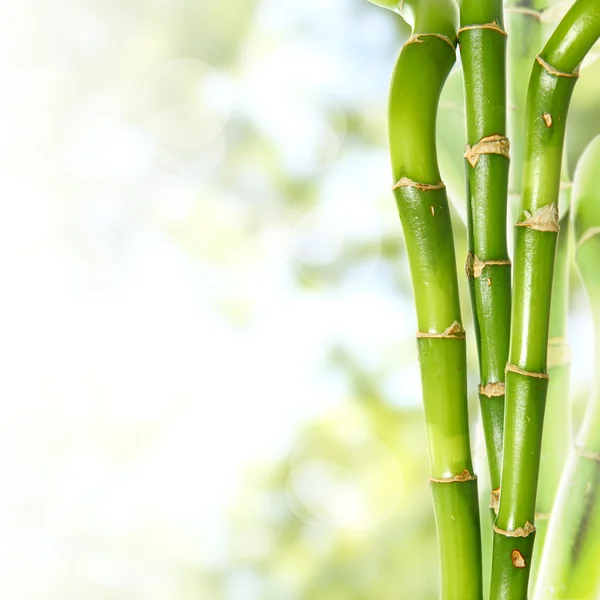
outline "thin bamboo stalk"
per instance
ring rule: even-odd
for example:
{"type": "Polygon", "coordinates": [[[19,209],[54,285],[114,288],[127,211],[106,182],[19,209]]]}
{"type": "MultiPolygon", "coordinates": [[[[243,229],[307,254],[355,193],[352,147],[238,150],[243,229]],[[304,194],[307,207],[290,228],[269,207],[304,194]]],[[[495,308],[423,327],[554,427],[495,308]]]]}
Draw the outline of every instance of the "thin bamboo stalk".
{"type": "Polygon", "coordinates": [[[413,34],[401,50],[392,79],[389,108],[389,136],[395,195],[402,225],[413,285],[419,332],[417,336],[431,472],[430,476],[438,537],[441,571],[441,599],[446,600],[478,600],[482,597],[481,554],[477,485],[472,466],[467,405],[465,336],[462,325],[452,229],[445,187],[441,181],[436,154],[436,118],[440,92],[455,60],[457,13],[454,1],[405,0],[404,7],[412,10],[414,18],[413,34]]]}
{"type": "Polygon", "coordinates": [[[465,163],[467,174],[468,253],[466,270],[469,283],[479,359],[480,375],[479,395],[492,489],[497,490],[500,486],[504,418],[505,366],[508,358],[511,302],[511,265],[508,255],[506,232],[506,221],[509,168],[509,143],[506,137],[506,33],[503,28],[503,13],[502,0],[462,0],[460,7],[460,22],[459,37],[464,80],[467,132],[465,163]]]}
{"type": "Polygon", "coordinates": [[[570,378],[570,369],[571,355],[567,339],[567,326],[571,253],[570,200],[571,188],[563,168],[563,177],[561,184],[560,205],[564,206],[566,210],[561,217],[553,284],[549,332],[547,370],[550,378],[544,420],[538,489],[536,501],[536,549],[533,559],[530,586],[530,590],[535,583],[547,534],[549,519],[552,512],[560,481],[572,441],[571,425],[570,378]]]}
{"type": "Polygon", "coordinates": [[[510,351],[506,382],[506,409],[502,482],[499,510],[495,526],[491,590],[491,597],[497,600],[522,600],[526,598],[535,534],[535,507],[545,403],[548,385],[547,364],[547,351],[552,283],[558,231],[558,203],[561,163],[568,106],[577,77],[579,65],[600,34],[600,4],[595,0],[577,0],[555,31],[534,64],[527,97],[527,130],[520,215],[515,234],[515,257],[510,351]]]}
{"type": "MultiPolygon", "coordinates": [[[[600,592],[600,563],[598,559],[600,552],[600,388],[596,383],[590,398],[583,425],[574,448],[570,452],[569,459],[561,480],[553,514],[550,521],[547,541],[534,594],[535,600],[595,600],[600,592]]],[[[596,137],[587,148],[581,158],[576,171],[573,191],[574,229],[576,244],[576,262],[589,298],[593,316],[596,348],[594,374],[600,373],[600,272],[598,266],[600,251],[600,184],[597,167],[600,162],[600,137],[596,137]]]]}

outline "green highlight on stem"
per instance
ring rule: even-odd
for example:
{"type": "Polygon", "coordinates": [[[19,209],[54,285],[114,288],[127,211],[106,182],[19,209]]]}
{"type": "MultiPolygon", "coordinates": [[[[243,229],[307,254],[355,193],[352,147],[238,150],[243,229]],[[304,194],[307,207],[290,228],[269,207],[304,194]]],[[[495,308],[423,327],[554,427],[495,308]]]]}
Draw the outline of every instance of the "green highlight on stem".
{"type": "Polygon", "coordinates": [[[479,395],[492,489],[499,489],[502,460],[505,366],[508,358],[511,302],[511,265],[508,255],[506,232],[506,222],[509,164],[509,143],[506,137],[506,33],[503,28],[503,13],[502,0],[462,0],[460,6],[460,28],[458,34],[460,43],[464,82],[467,130],[466,158],[468,247],[469,253],[466,269],[469,284],[479,358],[480,376],[479,395]]]}
{"type": "MultiPolygon", "coordinates": [[[[600,592],[600,465],[600,387],[596,381],[575,447],[571,452],[561,480],[553,514],[551,518],[534,596],[534,600],[595,600],[600,592]]],[[[598,267],[600,253],[600,178],[597,171],[600,160],[600,137],[596,137],[587,147],[580,160],[576,171],[573,191],[574,233],[576,245],[575,259],[592,308],[596,346],[594,375],[600,373],[600,273],[598,267]]]]}
{"type": "Polygon", "coordinates": [[[506,381],[506,408],[501,492],[498,516],[495,525],[491,589],[490,597],[496,600],[522,600],[526,598],[535,534],[535,507],[545,405],[548,383],[546,369],[551,295],[558,229],[558,203],[562,154],[567,113],[579,65],[600,34],[600,4],[595,0],[576,0],[534,63],[527,96],[526,128],[521,205],[515,235],[513,298],[510,347],[506,381]]]}
{"type": "Polygon", "coordinates": [[[406,0],[403,7],[411,9],[414,20],[413,34],[401,50],[392,79],[389,104],[389,137],[395,196],[402,224],[413,285],[419,332],[417,336],[431,472],[431,482],[439,546],[441,573],[441,599],[446,600],[478,600],[482,598],[481,553],[477,488],[471,457],[467,403],[465,334],[462,325],[453,236],[446,190],[439,173],[436,146],[436,117],[441,90],[455,61],[457,13],[453,0],[443,0],[433,3],[426,0],[406,0]]]}

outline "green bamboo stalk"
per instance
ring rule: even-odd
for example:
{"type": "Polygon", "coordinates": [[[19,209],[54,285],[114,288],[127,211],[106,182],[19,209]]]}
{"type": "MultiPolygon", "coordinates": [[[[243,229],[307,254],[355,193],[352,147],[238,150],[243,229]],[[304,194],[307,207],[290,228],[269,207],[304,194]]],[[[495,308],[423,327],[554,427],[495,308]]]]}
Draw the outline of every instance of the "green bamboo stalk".
{"type": "MultiPolygon", "coordinates": [[[[543,555],[534,596],[535,600],[592,600],[598,598],[600,591],[600,476],[600,387],[596,384],[590,398],[583,425],[576,444],[570,454],[560,485],[553,514],[550,521],[547,542],[543,555]]],[[[597,263],[600,252],[600,194],[600,180],[597,167],[600,163],[600,137],[596,137],[587,147],[578,164],[573,191],[574,229],[576,244],[575,258],[592,308],[596,345],[594,374],[600,373],[600,271],[597,263]]]]}
{"type": "Polygon", "coordinates": [[[530,587],[535,584],[548,529],[548,524],[571,443],[571,405],[569,401],[570,389],[570,352],[567,340],[567,328],[570,264],[571,260],[570,217],[569,205],[571,192],[570,184],[564,168],[560,197],[561,213],[560,226],[554,274],[550,317],[547,368],[549,380],[543,431],[538,490],[536,502],[536,550],[533,558],[530,587]]]}
{"type": "MultiPolygon", "coordinates": [[[[544,427],[536,508],[536,551],[533,560],[530,587],[535,580],[548,523],[548,518],[571,440],[570,406],[568,402],[569,374],[569,364],[553,365],[553,358],[565,353],[564,339],[566,334],[566,317],[567,309],[569,236],[567,232],[569,219],[566,213],[561,219],[551,306],[548,373],[550,377],[544,427]]],[[[527,6],[520,0],[508,0],[505,4],[505,17],[508,34],[508,92],[510,109],[508,113],[508,130],[511,137],[511,151],[513,166],[521,166],[525,137],[519,133],[524,130],[527,82],[536,53],[546,42],[557,22],[555,16],[549,14],[557,0],[539,0],[527,6]]],[[[510,174],[509,194],[513,199],[520,197],[522,168],[512,168],[510,174]]],[[[562,206],[569,207],[570,187],[567,169],[563,167],[562,174],[559,213],[563,214],[562,206]]]]}
{"type": "Polygon", "coordinates": [[[412,10],[414,17],[413,34],[402,49],[392,78],[389,109],[389,136],[395,195],[403,229],[413,286],[419,332],[417,336],[430,460],[431,482],[438,536],[441,571],[441,598],[445,600],[477,600],[482,598],[480,533],[477,488],[471,457],[467,403],[465,334],[462,326],[453,236],[445,185],[441,182],[436,153],[436,115],[441,90],[455,60],[457,13],[453,0],[405,0],[404,7],[412,10]]]}
{"type": "Polygon", "coordinates": [[[467,124],[466,169],[467,173],[468,254],[466,271],[468,275],[479,360],[480,378],[479,395],[492,489],[500,489],[504,416],[505,366],[508,358],[511,302],[511,270],[506,237],[506,220],[509,167],[509,144],[506,136],[506,34],[503,28],[503,13],[502,0],[462,0],[460,7],[460,24],[459,37],[463,70],[467,124]]]}
{"type": "Polygon", "coordinates": [[[506,28],[508,32],[507,59],[508,80],[507,84],[508,100],[508,136],[511,141],[511,158],[513,165],[519,167],[510,169],[509,190],[511,197],[519,199],[522,187],[522,166],[524,158],[524,137],[526,110],[527,86],[531,72],[531,65],[539,49],[543,47],[551,32],[551,26],[544,22],[543,12],[557,0],[505,0],[505,10],[506,28]]]}
{"type": "Polygon", "coordinates": [[[506,380],[506,408],[502,482],[499,510],[495,525],[491,590],[491,597],[497,600],[522,600],[526,598],[535,534],[535,507],[544,412],[548,381],[546,366],[551,294],[558,228],[558,202],[562,153],[567,113],[579,65],[600,34],[600,4],[595,0],[577,0],[555,31],[534,64],[527,96],[526,138],[520,218],[515,233],[515,258],[510,352],[506,380]]]}

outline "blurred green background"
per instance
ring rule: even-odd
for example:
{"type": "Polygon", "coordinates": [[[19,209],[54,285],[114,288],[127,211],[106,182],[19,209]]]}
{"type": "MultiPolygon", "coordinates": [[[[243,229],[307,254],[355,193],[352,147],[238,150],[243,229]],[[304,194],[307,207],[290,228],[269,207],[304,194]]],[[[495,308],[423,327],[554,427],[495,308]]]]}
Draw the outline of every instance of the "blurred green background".
{"type": "MultiPolygon", "coordinates": [[[[386,143],[387,85],[397,53],[409,31],[399,18],[362,0],[307,0],[296,4],[271,0],[56,0],[27,0],[2,6],[0,119],[3,133],[0,151],[2,295],[0,461],[0,596],[5,600],[419,600],[437,597],[436,548],[414,334],[416,328],[406,261],[390,185],[386,143]]],[[[461,272],[465,245],[462,187],[462,83],[457,70],[442,100],[441,159],[456,208],[455,228],[461,272]]],[[[600,128],[599,65],[585,71],[575,97],[569,158],[573,161],[600,128]]],[[[574,391],[580,406],[591,377],[588,311],[573,277],[574,391]]],[[[473,339],[469,337],[474,445],[483,466],[475,393],[477,381],[473,339]]],[[[466,295],[462,307],[469,325],[466,295]]]]}

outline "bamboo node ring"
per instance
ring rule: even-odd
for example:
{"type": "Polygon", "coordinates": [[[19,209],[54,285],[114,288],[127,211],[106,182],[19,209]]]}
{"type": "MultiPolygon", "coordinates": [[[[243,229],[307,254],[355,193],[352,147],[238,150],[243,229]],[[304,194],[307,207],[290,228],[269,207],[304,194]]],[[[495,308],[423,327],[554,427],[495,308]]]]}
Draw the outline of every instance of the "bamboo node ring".
{"type": "Polygon", "coordinates": [[[445,339],[457,339],[461,340],[465,339],[465,331],[461,324],[457,321],[454,321],[445,331],[441,333],[429,332],[417,332],[416,337],[418,339],[422,338],[445,339]]]}
{"type": "Polygon", "coordinates": [[[524,538],[535,532],[536,528],[528,520],[524,527],[520,527],[513,531],[504,530],[498,527],[494,523],[493,528],[494,532],[495,532],[506,537],[520,537],[524,538]]]}
{"type": "Polygon", "coordinates": [[[412,180],[407,177],[403,177],[392,186],[392,190],[404,187],[413,187],[421,191],[430,191],[444,189],[446,185],[441,181],[435,184],[420,183],[412,180]]]}
{"type": "Polygon", "coordinates": [[[470,473],[469,469],[464,469],[460,474],[449,477],[443,478],[429,478],[430,483],[448,484],[449,483],[459,483],[477,480],[477,476],[470,473]]]}
{"type": "Polygon", "coordinates": [[[541,21],[542,19],[542,12],[531,9],[524,7],[513,6],[509,6],[504,9],[506,13],[513,13],[526,15],[534,18],[541,21]]]}
{"type": "Polygon", "coordinates": [[[496,21],[490,22],[492,23],[478,24],[468,25],[463,27],[458,30],[457,34],[458,36],[465,31],[471,30],[484,29],[488,29],[496,31],[505,36],[509,35],[496,21]]]}
{"type": "Polygon", "coordinates": [[[543,23],[547,24],[558,23],[563,17],[566,12],[564,6],[564,2],[559,2],[555,5],[547,8],[541,11],[534,10],[525,6],[509,6],[504,9],[505,13],[522,14],[522,15],[531,17],[543,23]]]}
{"type": "Polygon", "coordinates": [[[472,147],[467,143],[465,147],[464,156],[473,168],[477,165],[479,158],[482,154],[496,154],[510,158],[510,143],[507,137],[502,135],[493,135],[484,137],[472,147]]]}
{"type": "Polygon", "coordinates": [[[508,363],[505,368],[506,373],[511,372],[525,376],[533,378],[543,379],[548,380],[550,376],[546,373],[542,373],[534,372],[527,371],[515,365],[508,363]]]}
{"type": "Polygon", "coordinates": [[[572,72],[568,72],[562,71],[556,68],[545,61],[540,55],[536,55],[536,61],[541,65],[543,69],[551,75],[558,77],[575,78],[579,78],[579,66],[572,72]]]}
{"type": "Polygon", "coordinates": [[[527,227],[534,230],[542,232],[552,232],[556,233],[560,231],[558,209],[556,203],[551,203],[551,204],[543,206],[534,211],[533,214],[526,210],[523,211],[526,218],[524,221],[514,224],[518,227],[527,227]]]}
{"type": "Polygon", "coordinates": [[[411,44],[417,43],[421,43],[424,41],[420,38],[427,37],[436,37],[442,40],[448,44],[455,51],[455,45],[451,39],[447,36],[443,34],[431,32],[432,33],[418,33],[411,35],[405,43],[404,46],[411,44]]]}
{"type": "Polygon", "coordinates": [[[465,267],[465,271],[468,277],[473,277],[477,278],[481,277],[483,271],[486,267],[497,266],[511,266],[512,262],[508,259],[492,260],[481,260],[475,255],[469,252],[467,256],[465,267]]]}
{"type": "Polygon", "coordinates": [[[495,382],[493,383],[489,383],[484,386],[479,385],[478,390],[479,394],[485,396],[489,398],[496,397],[501,397],[505,395],[505,382],[495,382]]]}

